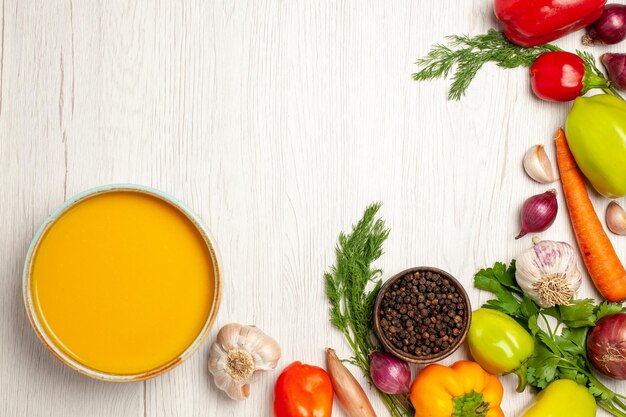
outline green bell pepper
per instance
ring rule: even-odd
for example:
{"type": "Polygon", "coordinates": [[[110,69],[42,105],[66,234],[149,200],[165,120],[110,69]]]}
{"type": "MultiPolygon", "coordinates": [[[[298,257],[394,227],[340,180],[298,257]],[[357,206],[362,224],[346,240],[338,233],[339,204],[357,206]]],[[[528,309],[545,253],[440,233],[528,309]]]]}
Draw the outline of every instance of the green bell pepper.
{"type": "Polygon", "coordinates": [[[566,136],[570,148],[580,169],[598,192],[607,197],[614,198],[626,195],[626,102],[616,97],[605,94],[601,94],[589,97],[579,97],[575,99],[573,106],[567,118],[566,127],[566,136]]]}
{"type": "Polygon", "coordinates": [[[597,409],[595,400],[586,387],[580,385],[573,381],[564,379],[554,381],[539,393],[536,398],[534,403],[525,411],[522,417],[595,417],[597,409]]]}
{"type": "MultiPolygon", "coordinates": [[[[467,339],[472,357],[488,372],[499,375],[517,371],[534,352],[534,341],[532,336],[518,323],[513,319],[505,314],[495,310],[481,308],[473,312],[467,339]]],[[[520,390],[525,386],[524,373],[520,371],[520,390]]]]}

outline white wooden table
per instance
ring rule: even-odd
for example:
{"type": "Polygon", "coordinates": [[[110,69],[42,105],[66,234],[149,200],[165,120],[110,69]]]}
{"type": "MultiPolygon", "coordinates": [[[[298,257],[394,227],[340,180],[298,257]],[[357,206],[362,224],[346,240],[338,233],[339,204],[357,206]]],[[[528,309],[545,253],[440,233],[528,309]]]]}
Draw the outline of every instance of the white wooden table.
{"type": "MultiPolygon", "coordinates": [[[[432,265],[450,271],[466,285],[475,308],[488,297],[472,288],[473,272],[498,260],[508,261],[530,244],[530,237],[517,241],[519,207],[525,198],[550,188],[532,182],[523,173],[520,162],[525,149],[536,143],[550,144],[553,131],[563,122],[569,106],[540,102],[531,96],[525,70],[503,71],[490,66],[480,73],[462,102],[446,102],[446,82],[413,83],[414,61],[449,33],[481,33],[496,25],[489,0],[447,1],[326,1],[232,0],[180,2],[54,1],[6,0],[2,3],[0,71],[0,300],[0,415],[8,417],[113,417],[270,416],[273,387],[279,371],[258,377],[248,401],[235,403],[216,390],[206,368],[208,348],[220,326],[233,321],[257,325],[279,340],[284,352],[279,369],[296,360],[322,365],[324,346],[334,346],[343,357],[350,353],[340,334],[329,326],[322,274],[334,261],[334,247],[339,230],[347,230],[369,202],[383,201],[382,213],[392,231],[380,263],[387,276],[412,265],[432,265]],[[224,270],[223,306],[208,340],[189,360],[168,374],[142,383],[117,385],[89,380],[63,366],[38,342],[24,312],[21,295],[21,272],[27,248],[36,228],[54,208],[73,195],[96,185],[125,182],[147,184],[179,197],[200,215],[218,243],[224,270]]],[[[507,415],[515,415],[528,404],[532,396],[513,394],[514,377],[505,377],[507,415]]],[[[563,209],[553,227],[543,237],[574,242],[568,219],[563,209]]],[[[580,46],[578,34],[558,43],[570,50],[580,46]]],[[[612,238],[620,254],[626,261],[626,239],[612,238]]],[[[587,278],[580,294],[597,296],[587,278]]],[[[388,414],[373,393],[372,401],[382,417],[388,414]]],[[[607,201],[594,196],[598,211],[603,215],[607,201]]],[[[450,363],[468,354],[463,349],[444,362],[450,363]]]]}

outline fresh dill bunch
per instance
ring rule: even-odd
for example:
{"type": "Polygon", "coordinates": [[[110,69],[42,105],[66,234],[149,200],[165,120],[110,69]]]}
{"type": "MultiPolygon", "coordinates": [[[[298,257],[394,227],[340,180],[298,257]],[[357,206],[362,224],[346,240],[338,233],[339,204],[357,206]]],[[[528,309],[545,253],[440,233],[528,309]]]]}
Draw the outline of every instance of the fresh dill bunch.
{"type": "Polygon", "coordinates": [[[492,62],[503,68],[530,67],[542,53],[562,50],[556,46],[548,44],[529,48],[525,48],[511,43],[502,32],[491,29],[487,33],[471,37],[466,35],[462,36],[453,35],[446,37],[447,44],[436,44],[424,58],[419,59],[416,63],[420,70],[412,76],[417,81],[446,78],[452,73],[452,82],[448,95],[448,100],[459,100],[465,93],[471,82],[485,63],[492,62]]]}
{"type": "Polygon", "coordinates": [[[376,296],[382,284],[380,277],[382,270],[372,267],[373,262],[377,260],[382,254],[382,246],[389,233],[382,219],[376,219],[376,214],[381,206],[378,202],[367,207],[362,218],[354,227],[351,234],[340,233],[339,240],[336,250],[336,265],[331,267],[329,272],[325,273],[326,293],[330,303],[330,320],[333,325],[344,333],[355,353],[357,362],[363,363],[373,348],[369,335],[373,326],[373,309],[376,296]],[[368,291],[368,286],[372,281],[374,285],[372,289],[368,291]]]}
{"type": "MultiPolygon", "coordinates": [[[[381,270],[372,265],[383,254],[383,245],[389,234],[384,221],[376,217],[381,203],[375,203],[367,207],[361,219],[353,226],[350,234],[340,233],[336,251],[336,263],[325,275],[326,293],[330,306],[329,311],[331,324],[343,333],[354,353],[349,362],[360,368],[372,386],[373,385],[369,369],[369,354],[377,348],[371,334],[373,328],[375,299],[382,285],[381,270]]],[[[377,390],[383,402],[393,417],[409,417],[413,415],[410,405],[404,396],[386,394],[377,390]]]]}

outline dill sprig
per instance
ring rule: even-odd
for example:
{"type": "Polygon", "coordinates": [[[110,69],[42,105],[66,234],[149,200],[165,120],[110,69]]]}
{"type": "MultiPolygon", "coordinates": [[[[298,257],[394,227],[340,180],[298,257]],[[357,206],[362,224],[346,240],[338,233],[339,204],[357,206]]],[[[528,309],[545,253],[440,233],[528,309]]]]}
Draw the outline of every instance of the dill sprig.
{"type": "MultiPolygon", "coordinates": [[[[587,51],[576,50],[576,54],[585,62],[586,70],[585,78],[592,77],[599,81],[595,83],[599,86],[594,88],[600,88],[606,94],[612,95],[619,98],[624,99],[619,93],[612,85],[612,84],[606,77],[603,71],[599,69],[596,63],[596,59],[594,55],[587,51]]],[[[585,89],[582,93],[586,93],[585,89]]]]}
{"type": "Polygon", "coordinates": [[[417,73],[413,74],[413,78],[418,81],[442,78],[448,78],[449,74],[454,70],[452,77],[452,83],[448,95],[448,100],[459,100],[465,93],[471,82],[485,63],[492,62],[503,68],[529,67],[542,53],[561,50],[556,46],[548,44],[529,48],[521,47],[510,42],[503,33],[492,29],[485,34],[473,36],[459,36],[455,35],[446,37],[447,45],[441,44],[435,45],[425,57],[418,60],[416,64],[421,68],[417,73]]]}
{"type": "MultiPolygon", "coordinates": [[[[361,220],[353,226],[350,234],[340,233],[336,252],[336,264],[325,274],[326,292],[330,305],[330,322],[343,333],[355,355],[348,361],[360,368],[372,386],[374,386],[370,374],[369,353],[377,349],[372,335],[374,302],[382,284],[381,276],[382,271],[372,265],[383,253],[382,245],[390,233],[382,219],[376,217],[380,204],[376,203],[367,207],[361,220]]],[[[408,417],[414,415],[405,396],[385,394],[378,390],[382,400],[393,417],[408,417]]]]}

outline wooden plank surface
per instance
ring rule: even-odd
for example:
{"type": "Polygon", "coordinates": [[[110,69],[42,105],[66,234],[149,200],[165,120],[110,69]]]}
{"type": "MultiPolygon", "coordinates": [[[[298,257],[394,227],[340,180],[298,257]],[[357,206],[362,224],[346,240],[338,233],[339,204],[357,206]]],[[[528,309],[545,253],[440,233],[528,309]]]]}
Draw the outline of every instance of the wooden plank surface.
{"type": "MultiPolygon", "coordinates": [[[[0,67],[0,216],[3,222],[0,245],[0,415],[22,417],[54,416],[165,417],[271,415],[272,388],[278,372],[258,376],[248,401],[233,403],[215,388],[206,369],[207,351],[218,327],[231,321],[257,325],[279,340],[284,352],[279,369],[296,360],[322,365],[324,346],[334,346],[343,357],[350,353],[340,334],[329,326],[322,274],[332,262],[337,232],[348,229],[369,202],[383,201],[382,212],[392,232],[380,265],[388,276],[411,265],[434,265],[449,271],[465,284],[476,307],[487,297],[471,287],[473,272],[498,260],[508,260],[530,244],[530,238],[515,241],[519,209],[525,197],[548,189],[529,180],[520,168],[523,151],[535,143],[550,144],[552,133],[564,120],[569,105],[540,102],[530,95],[525,70],[503,71],[489,65],[478,77],[461,103],[446,102],[446,82],[416,83],[410,80],[414,61],[449,33],[480,33],[495,25],[490,1],[277,1],[59,1],[3,0],[0,67]],[[36,228],[54,208],[73,195],[96,185],[130,182],[154,186],[180,198],[199,214],[217,241],[224,269],[223,305],[208,341],[185,363],[168,374],[144,383],[114,385],[92,381],[63,367],[40,345],[28,323],[21,300],[21,271],[27,248],[36,228]]],[[[513,394],[514,377],[505,377],[507,415],[515,415],[527,405],[532,396],[513,394]]],[[[545,237],[574,242],[568,219],[563,210],[545,237]]],[[[570,50],[580,46],[577,34],[559,42],[570,50]]],[[[626,260],[626,239],[612,238],[620,255],[626,260]]],[[[586,278],[580,295],[598,296],[586,278]]],[[[593,196],[600,214],[608,201],[593,196]]],[[[372,397],[380,416],[386,415],[382,403],[372,397]]],[[[462,350],[447,360],[447,364],[468,354],[462,350]]]]}

